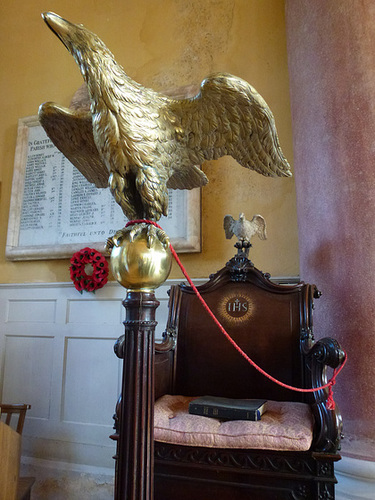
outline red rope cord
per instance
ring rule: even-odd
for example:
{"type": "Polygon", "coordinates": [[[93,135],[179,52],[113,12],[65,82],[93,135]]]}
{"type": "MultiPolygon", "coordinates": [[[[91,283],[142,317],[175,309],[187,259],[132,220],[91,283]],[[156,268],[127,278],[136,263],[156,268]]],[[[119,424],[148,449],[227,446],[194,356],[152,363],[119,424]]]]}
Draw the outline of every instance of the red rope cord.
{"type": "MultiPolygon", "coordinates": [[[[204,308],[220,330],[227,339],[242,356],[258,371],[273,382],[289,390],[305,393],[316,392],[328,388],[329,391],[326,403],[327,408],[331,410],[335,409],[335,403],[333,399],[333,386],[336,382],[336,378],[346,364],[347,358],[346,352],[342,365],[338,368],[334,369],[331,379],[324,385],[314,388],[307,389],[295,387],[284,383],[275,378],[264,370],[249,357],[232,338],[227,332],[213,313],[196,287],[188,275],[175,250],[171,244],[170,245],[171,252],[183,274],[204,308]]],[[[162,229],[158,224],[153,221],[142,219],[130,221],[125,225],[127,226],[142,223],[150,224],[162,230],[162,229]]]]}

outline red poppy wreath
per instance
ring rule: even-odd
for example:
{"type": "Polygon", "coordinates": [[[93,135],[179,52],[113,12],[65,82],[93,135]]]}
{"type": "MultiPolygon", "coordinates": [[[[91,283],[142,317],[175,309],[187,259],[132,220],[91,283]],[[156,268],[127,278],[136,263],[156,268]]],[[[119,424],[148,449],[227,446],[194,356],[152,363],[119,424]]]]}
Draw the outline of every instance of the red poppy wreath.
{"type": "Polygon", "coordinates": [[[70,260],[71,265],[70,268],[70,276],[76,289],[80,292],[85,291],[92,292],[103,287],[108,282],[108,264],[104,256],[99,252],[94,249],[88,248],[87,247],[73,254],[70,260]],[[89,268],[92,268],[92,273],[90,274],[89,268]]]}

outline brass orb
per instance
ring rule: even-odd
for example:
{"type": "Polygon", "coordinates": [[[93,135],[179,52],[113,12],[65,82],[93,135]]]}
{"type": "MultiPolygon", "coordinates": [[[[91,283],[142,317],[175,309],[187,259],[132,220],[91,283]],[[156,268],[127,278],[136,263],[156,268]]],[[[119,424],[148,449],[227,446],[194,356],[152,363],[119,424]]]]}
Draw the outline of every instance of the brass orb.
{"type": "Polygon", "coordinates": [[[169,275],[172,263],[172,256],[169,246],[162,243],[158,238],[153,238],[151,242],[147,235],[146,229],[138,233],[136,237],[132,239],[131,232],[124,233],[118,245],[114,246],[111,252],[110,264],[112,272],[115,278],[122,286],[133,291],[151,291],[162,285],[169,275]]]}

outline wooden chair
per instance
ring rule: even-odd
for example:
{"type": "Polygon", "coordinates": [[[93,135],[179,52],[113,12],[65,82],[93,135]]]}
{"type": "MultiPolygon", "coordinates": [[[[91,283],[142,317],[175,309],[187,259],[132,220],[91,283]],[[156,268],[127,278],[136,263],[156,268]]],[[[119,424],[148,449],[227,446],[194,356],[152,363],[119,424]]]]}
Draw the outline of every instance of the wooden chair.
{"type": "Polygon", "coordinates": [[[5,423],[10,426],[15,428],[16,432],[22,435],[26,414],[27,410],[31,408],[31,405],[25,404],[4,404],[0,403],[0,415],[2,419],[4,419],[5,423]],[[15,419],[17,421],[16,426],[14,423],[15,419]]]}
{"type": "MultiPolygon", "coordinates": [[[[326,409],[327,389],[307,393],[293,392],[273,383],[253,368],[226,339],[206,312],[190,287],[182,284],[170,289],[169,318],[163,342],[156,345],[155,372],[155,500],[196,500],[295,499],[334,499],[334,462],[340,459],[338,452],[342,423],[338,408],[332,410],[326,409]],[[251,422],[253,436],[245,422],[230,423],[188,414],[186,405],[193,397],[211,395],[235,398],[264,398],[270,401],[269,408],[260,422],[251,422]],[[271,429],[277,435],[270,444],[264,435],[271,429]],[[289,427],[292,420],[298,432],[289,427]],[[232,441],[235,433],[240,437],[232,441]],[[282,443],[277,439],[286,436],[282,443]]],[[[321,387],[327,380],[328,368],[338,368],[343,362],[345,356],[338,343],[331,337],[314,341],[312,322],[314,299],[320,296],[316,286],[303,283],[284,285],[273,283],[268,275],[255,268],[244,252],[240,252],[198,289],[219,320],[239,346],[262,368],[284,383],[303,388],[321,387]]]]}
{"type": "MultiPolygon", "coordinates": [[[[22,435],[26,414],[27,410],[31,409],[31,405],[27,404],[6,404],[0,403],[0,419],[7,425],[11,427],[20,435],[22,435]]],[[[16,500],[30,500],[32,487],[35,481],[35,477],[19,477],[16,495],[16,500]]],[[[17,474],[18,476],[18,469],[17,474]]]]}

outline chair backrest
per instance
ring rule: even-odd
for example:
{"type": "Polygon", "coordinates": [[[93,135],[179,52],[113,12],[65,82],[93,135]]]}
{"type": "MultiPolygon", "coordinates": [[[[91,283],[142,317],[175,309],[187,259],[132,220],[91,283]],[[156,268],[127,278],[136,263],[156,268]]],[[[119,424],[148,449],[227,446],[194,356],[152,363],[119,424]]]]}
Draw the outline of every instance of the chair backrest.
{"type": "Polygon", "coordinates": [[[26,415],[26,411],[32,407],[28,404],[4,404],[0,403],[0,416],[1,420],[5,422],[8,426],[14,427],[17,433],[22,434],[23,429],[26,415]]]}
{"type": "MultiPolygon", "coordinates": [[[[264,370],[285,383],[300,387],[304,386],[304,376],[301,355],[304,339],[310,338],[312,323],[312,301],[316,287],[302,283],[295,285],[279,285],[274,283],[254,266],[243,254],[238,254],[205,284],[197,288],[218,319],[237,344],[264,370]]],[[[174,357],[173,393],[192,396],[211,395],[240,398],[262,398],[278,400],[303,401],[303,395],[282,388],[267,379],[250,365],[227,340],[206,312],[191,288],[183,284],[173,286],[170,293],[170,306],[167,330],[174,332],[177,339],[174,357]]]]}

